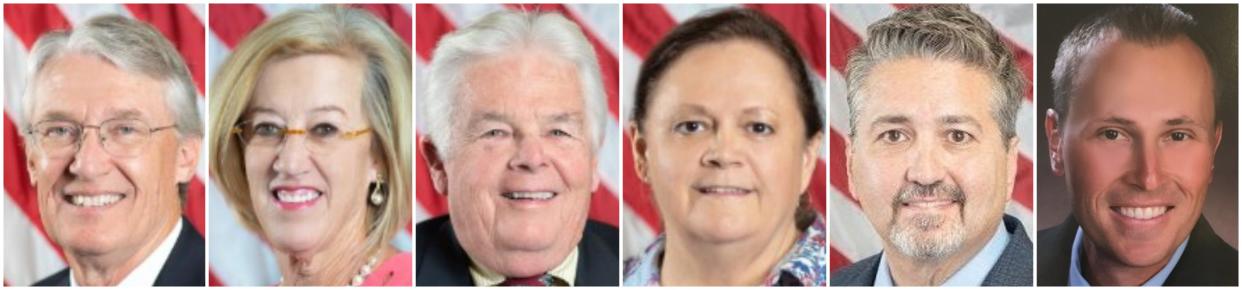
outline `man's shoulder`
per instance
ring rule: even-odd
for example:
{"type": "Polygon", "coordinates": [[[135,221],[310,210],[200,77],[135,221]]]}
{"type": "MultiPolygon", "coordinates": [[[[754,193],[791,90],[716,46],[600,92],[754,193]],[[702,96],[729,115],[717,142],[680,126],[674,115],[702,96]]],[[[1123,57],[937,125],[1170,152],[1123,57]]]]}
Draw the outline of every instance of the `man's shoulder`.
{"type": "Polygon", "coordinates": [[[69,269],[67,267],[49,276],[44,278],[37,282],[32,285],[34,286],[69,286],[70,283],[69,278],[69,269]]]}
{"type": "Polygon", "coordinates": [[[1003,218],[1004,225],[1009,235],[1009,241],[998,260],[983,281],[983,286],[1031,286],[1033,281],[1033,246],[1020,220],[1006,214],[1003,218]]]}
{"type": "Polygon", "coordinates": [[[1237,265],[1238,251],[1219,237],[1214,231],[1205,218],[1201,216],[1190,234],[1186,248],[1177,264],[1166,281],[1165,286],[1238,286],[1237,265]]]}
{"type": "Polygon", "coordinates": [[[830,286],[873,286],[878,269],[881,254],[877,254],[858,261],[850,265],[832,272],[830,276],[830,286]]]}
{"type": "Polygon", "coordinates": [[[457,242],[453,232],[449,216],[445,215],[420,222],[416,225],[415,268],[416,284],[422,286],[468,286],[473,285],[473,281],[469,274],[469,258],[457,242]]]}
{"type": "Polygon", "coordinates": [[[187,219],[183,218],[181,231],[168,257],[154,282],[155,286],[206,286],[205,251],[205,240],[187,219]]]}
{"type": "Polygon", "coordinates": [[[1077,222],[1070,216],[1060,224],[1037,232],[1036,248],[1038,249],[1038,263],[1037,267],[1040,273],[1037,278],[1037,286],[1068,286],[1068,273],[1070,254],[1074,237],[1078,227],[1077,222]]]}
{"type": "Polygon", "coordinates": [[[600,243],[604,248],[615,254],[619,252],[619,229],[611,225],[591,220],[588,220],[584,229],[584,242],[600,243]],[[588,235],[590,237],[594,237],[594,239],[587,239],[588,235]]]}

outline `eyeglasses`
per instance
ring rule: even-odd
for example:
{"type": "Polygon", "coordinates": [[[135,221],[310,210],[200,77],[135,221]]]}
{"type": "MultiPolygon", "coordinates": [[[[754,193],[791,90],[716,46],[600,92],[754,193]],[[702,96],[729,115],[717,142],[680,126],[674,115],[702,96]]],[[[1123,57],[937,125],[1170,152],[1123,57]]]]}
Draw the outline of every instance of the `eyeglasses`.
{"type": "Polygon", "coordinates": [[[324,123],[317,124],[308,129],[292,129],[269,122],[253,122],[247,121],[235,126],[231,132],[237,135],[247,149],[262,149],[269,150],[274,149],[285,142],[289,135],[306,135],[308,139],[307,149],[314,152],[330,152],[346,140],[353,139],[371,132],[372,128],[366,128],[353,131],[343,131],[335,125],[324,123]]]}
{"type": "Polygon", "coordinates": [[[33,136],[37,147],[50,157],[64,157],[74,154],[80,149],[85,129],[97,129],[100,143],[105,151],[115,157],[125,158],[138,156],[143,152],[151,134],[163,130],[175,127],[176,124],[152,128],[143,121],[134,119],[115,119],[102,122],[97,126],[85,125],[70,121],[43,121],[36,124],[26,132],[33,136]]]}

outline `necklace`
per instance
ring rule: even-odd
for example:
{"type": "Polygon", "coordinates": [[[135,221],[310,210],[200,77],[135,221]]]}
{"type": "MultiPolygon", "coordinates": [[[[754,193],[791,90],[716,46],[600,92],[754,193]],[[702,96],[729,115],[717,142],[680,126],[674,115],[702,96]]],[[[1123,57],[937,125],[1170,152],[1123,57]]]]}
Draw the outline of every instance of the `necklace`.
{"type": "MultiPolygon", "coordinates": [[[[368,262],[361,267],[356,275],[351,278],[349,286],[360,286],[367,276],[372,272],[374,264],[377,262],[377,257],[373,256],[368,260],[368,262]]],[[[282,275],[277,285],[284,286],[284,280],[282,275]]]]}

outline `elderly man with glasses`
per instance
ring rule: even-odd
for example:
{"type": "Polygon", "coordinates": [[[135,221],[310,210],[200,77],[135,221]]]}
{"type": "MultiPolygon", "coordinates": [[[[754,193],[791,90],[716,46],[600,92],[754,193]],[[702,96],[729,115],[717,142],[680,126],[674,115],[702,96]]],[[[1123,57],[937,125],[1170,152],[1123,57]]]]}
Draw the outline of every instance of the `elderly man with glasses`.
{"type": "Polygon", "coordinates": [[[40,218],[50,240],[62,248],[68,268],[37,282],[35,286],[204,286],[204,240],[182,216],[185,186],[194,176],[203,132],[195,105],[196,95],[185,64],[173,46],[149,25],[119,16],[99,16],[69,31],[51,32],[41,36],[31,52],[28,87],[20,101],[20,124],[24,131],[31,183],[36,187],[40,218]]]}

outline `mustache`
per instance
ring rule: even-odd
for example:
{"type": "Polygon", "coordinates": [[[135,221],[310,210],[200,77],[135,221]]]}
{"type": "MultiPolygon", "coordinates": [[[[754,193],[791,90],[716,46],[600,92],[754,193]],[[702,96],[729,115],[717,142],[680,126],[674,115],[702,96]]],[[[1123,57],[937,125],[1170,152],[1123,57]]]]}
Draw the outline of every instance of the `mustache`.
{"type": "Polygon", "coordinates": [[[932,198],[949,200],[963,205],[963,209],[966,202],[965,194],[960,187],[953,185],[940,182],[928,185],[909,183],[902,187],[894,197],[892,203],[892,207],[896,209],[909,202],[915,199],[923,199],[932,198]]]}

